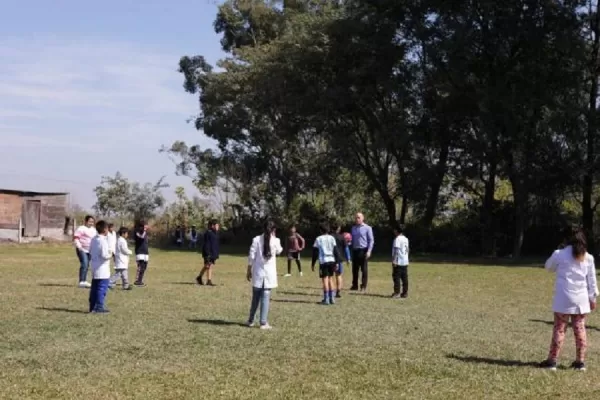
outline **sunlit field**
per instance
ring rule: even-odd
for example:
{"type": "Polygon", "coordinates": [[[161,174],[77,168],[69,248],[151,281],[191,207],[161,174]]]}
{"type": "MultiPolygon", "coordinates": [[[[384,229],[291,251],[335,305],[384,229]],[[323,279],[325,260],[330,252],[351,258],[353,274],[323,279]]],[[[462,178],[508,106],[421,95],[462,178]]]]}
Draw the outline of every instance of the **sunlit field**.
{"type": "MultiPolygon", "coordinates": [[[[269,321],[275,328],[269,332],[245,327],[251,292],[245,279],[246,259],[241,256],[224,256],[219,261],[214,280],[218,287],[199,287],[193,283],[201,263],[200,255],[186,251],[152,251],[146,286],[129,292],[118,289],[110,292],[107,299],[108,315],[86,314],[88,290],[75,288],[78,264],[71,246],[4,246],[0,248],[0,393],[2,398],[19,399],[431,399],[597,398],[600,394],[600,318],[594,314],[589,321],[588,373],[576,373],[566,369],[553,373],[537,369],[533,365],[545,358],[551,334],[552,275],[535,265],[513,267],[465,265],[423,260],[410,265],[411,293],[407,300],[391,300],[391,268],[388,262],[372,262],[368,294],[345,293],[336,306],[319,306],[321,295],[317,274],[311,272],[306,258],[304,277],[280,278],[280,288],[274,292],[269,321]]],[[[561,364],[566,367],[574,360],[574,343],[570,332],[561,364]]],[[[279,261],[280,276],[284,271],[285,259],[279,261]]]]}

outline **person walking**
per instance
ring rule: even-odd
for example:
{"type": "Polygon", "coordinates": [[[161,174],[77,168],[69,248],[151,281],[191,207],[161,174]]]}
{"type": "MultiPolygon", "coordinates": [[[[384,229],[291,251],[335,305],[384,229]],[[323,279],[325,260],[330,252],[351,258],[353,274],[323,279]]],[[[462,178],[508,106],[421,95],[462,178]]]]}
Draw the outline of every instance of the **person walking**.
{"type": "Polygon", "coordinates": [[[355,224],[352,228],[351,234],[352,236],[352,285],[350,289],[351,291],[355,291],[359,290],[358,281],[360,271],[362,279],[360,289],[362,291],[366,291],[368,283],[368,261],[371,255],[374,245],[374,237],[372,227],[368,225],[364,222],[364,215],[360,212],[355,215],[355,224]]]}

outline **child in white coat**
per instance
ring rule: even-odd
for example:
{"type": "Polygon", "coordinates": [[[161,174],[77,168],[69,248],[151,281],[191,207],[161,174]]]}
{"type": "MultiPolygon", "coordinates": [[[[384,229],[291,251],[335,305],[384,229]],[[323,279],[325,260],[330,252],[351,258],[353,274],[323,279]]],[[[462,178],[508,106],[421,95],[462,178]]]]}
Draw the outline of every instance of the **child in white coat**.
{"type": "Polygon", "coordinates": [[[554,319],[553,335],[548,357],[540,366],[552,370],[556,370],[557,362],[565,337],[565,333],[570,320],[574,331],[576,346],[576,359],[572,366],[575,370],[585,371],[585,357],[587,345],[587,340],[585,324],[586,315],[596,308],[596,298],[598,294],[594,257],[587,252],[587,243],[584,233],[579,229],[570,229],[567,235],[566,247],[555,251],[545,264],[545,269],[556,273],[556,279],[553,303],[554,319]]]}
{"type": "Polygon", "coordinates": [[[128,229],[125,227],[121,227],[118,232],[119,236],[116,247],[115,258],[115,274],[111,278],[111,289],[121,277],[122,282],[122,290],[130,290],[133,288],[129,283],[128,275],[129,257],[133,252],[128,247],[127,239],[128,237],[128,229]]]}
{"type": "Polygon", "coordinates": [[[265,224],[263,234],[255,237],[250,248],[247,273],[247,280],[252,283],[253,291],[249,318],[247,323],[249,327],[253,327],[254,323],[255,315],[260,304],[260,328],[268,331],[271,327],[268,322],[268,318],[271,290],[277,287],[278,283],[277,279],[276,258],[283,250],[280,240],[275,235],[276,231],[276,227],[274,223],[270,221],[265,224]]]}

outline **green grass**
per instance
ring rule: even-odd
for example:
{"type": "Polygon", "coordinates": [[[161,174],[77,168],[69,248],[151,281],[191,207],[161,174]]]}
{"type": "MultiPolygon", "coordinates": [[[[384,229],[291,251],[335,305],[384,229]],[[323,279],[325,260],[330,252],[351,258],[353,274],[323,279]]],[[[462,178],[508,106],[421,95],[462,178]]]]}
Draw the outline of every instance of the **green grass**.
{"type": "MultiPolygon", "coordinates": [[[[147,277],[148,287],[127,292],[116,290],[109,293],[107,300],[111,315],[85,315],[88,291],[76,288],[77,263],[72,248],[59,246],[0,247],[0,398],[19,399],[432,399],[597,398],[600,393],[600,356],[600,320],[596,314],[589,319],[589,372],[580,374],[566,370],[551,374],[528,365],[545,357],[551,334],[551,315],[552,276],[539,268],[416,263],[410,266],[411,298],[400,302],[387,298],[391,289],[391,268],[386,261],[371,263],[370,294],[364,295],[346,294],[336,306],[324,307],[316,304],[320,299],[319,281],[315,273],[280,281],[280,288],[274,293],[270,321],[275,330],[269,332],[238,326],[247,319],[251,289],[245,279],[245,258],[224,256],[219,262],[215,281],[223,286],[208,288],[191,285],[202,260],[196,253],[153,251],[147,277]]],[[[574,343],[570,331],[562,360],[568,366],[574,357],[574,343]]],[[[279,270],[283,273],[284,259],[279,260],[279,270]]]]}

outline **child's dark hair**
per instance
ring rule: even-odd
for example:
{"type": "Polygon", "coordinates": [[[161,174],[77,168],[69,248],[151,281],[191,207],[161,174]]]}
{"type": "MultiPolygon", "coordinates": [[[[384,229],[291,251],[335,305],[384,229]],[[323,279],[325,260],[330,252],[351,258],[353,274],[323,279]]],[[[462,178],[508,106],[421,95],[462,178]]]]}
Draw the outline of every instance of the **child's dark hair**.
{"type": "Polygon", "coordinates": [[[84,222],[87,223],[90,219],[94,219],[94,217],[90,215],[86,215],[84,219],[84,222]]]}
{"type": "Polygon", "coordinates": [[[109,229],[112,228],[114,228],[114,224],[112,223],[108,223],[107,226],[109,229]]]}
{"type": "Polygon", "coordinates": [[[108,227],[107,223],[103,220],[101,220],[97,222],[95,226],[96,227],[96,231],[99,233],[106,231],[108,227]]]}
{"type": "Polygon", "coordinates": [[[216,225],[219,223],[217,219],[213,219],[209,220],[208,224],[208,228],[211,229],[216,225]]]}
{"type": "Polygon", "coordinates": [[[320,229],[321,234],[328,234],[330,231],[329,225],[326,223],[322,223],[320,226],[319,231],[320,229]]]}
{"type": "Polygon", "coordinates": [[[574,258],[578,259],[585,255],[587,251],[587,240],[585,235],[582,229],[578,227],[570,227],[569,230],[569,234],[567,237],[567,244],[572,247],[572,254],[574,258]]]}
{"type": "Polygon", "coordinates": [[[127,227],[120,227],[118,231],[118,235],[121,236],[123,236],[129,232],[127,231],[129,231],[127,227]]]}
{"type": "Polygon", "coordinates": [[[402,234],[404,232],[405,228],[405,226],[403,224],[397,223],[395,224],[394,225],[394,232],[399,233],[397,234],[402,234]]]}
{"type": "Polygon", "coordinates": [[[139,220],[137,225],[137,229],[139,230],[144,229],[142,228],[146,225],[146,221],[142,220],[139,220]]]}
{"type": "Polygon", "coordinates": [[[265,222],[264,226],[263,239],[263,249],[262,253],[265,260],[269,259],[272,257],[270,244],[270,240],[273,233],[276,229],[276,225],[273,221],[269,220],[269,221],[265,222]]]}

